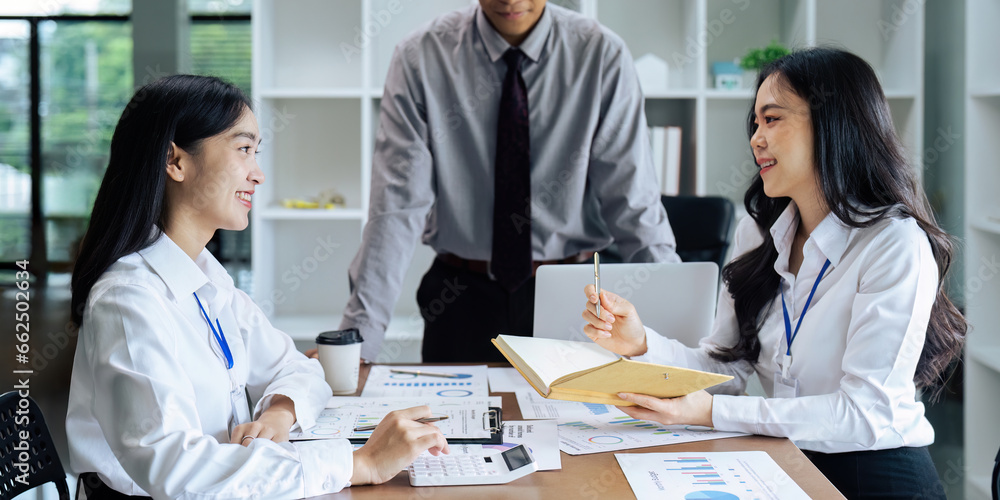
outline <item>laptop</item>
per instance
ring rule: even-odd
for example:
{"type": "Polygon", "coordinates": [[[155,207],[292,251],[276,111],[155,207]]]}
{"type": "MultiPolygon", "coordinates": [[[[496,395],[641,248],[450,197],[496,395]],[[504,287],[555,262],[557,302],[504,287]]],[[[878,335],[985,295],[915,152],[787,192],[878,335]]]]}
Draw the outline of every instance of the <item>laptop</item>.
{"type": "MultiPolygon", "coordinates": [[[[691,347],[696,347],[700,339],[709,334],[714,320],[719,280],[718,266],[713,262],[690,262],[686,263],[638,263],[604,264],[600,265],[602,289],[616,293],[634,305],[644,325],[669,338],[676,339],[691,347]]],[[[535,304],[533,324],[535,337],[583,341],[590,341],[583,332],[584,320],[581,314],[588,303],[583,291],[585,285],[594,283],[594,264],[541,265],[536,272],[535,304]]]]}

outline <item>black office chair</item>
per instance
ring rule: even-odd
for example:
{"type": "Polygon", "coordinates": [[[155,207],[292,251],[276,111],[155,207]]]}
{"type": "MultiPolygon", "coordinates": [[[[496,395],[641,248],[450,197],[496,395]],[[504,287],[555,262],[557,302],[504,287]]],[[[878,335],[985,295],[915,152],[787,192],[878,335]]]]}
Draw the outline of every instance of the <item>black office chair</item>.
{"type": "Polygon", "coordinates": [[[677,244],[677,253],[684,262],[699,261],[716,262],[721,270],[725,264],[726,254],[730,245],[735,217],[735,207],[729,199],[723,197],[673,196],[662,196],[661,200],[666,210],[677,244]]]}
{"type": "Polygon", "coordinates": [[[58,491],[60,500],[69,500],[70,496],[63,467],[59,459],[50,434],[38,405],[29,397],[26,404],[21,403],[21,398],[15,390],[0,395],[0,465],[0,500],[9,500],[24,492],[49,482],[54,482],[58,491]],[[23,446],[20,433],[23,429],[28,432],[28,439],[24,440],[26,450],[16,449],[23,446]],[[25,462],[28,467],[26,478],[16,464],[25,462]],[[27,422],[17,422],[17,418],[27,416],[27,422]],[[27,413],[16,413],[20,408],[26,408],[27,413]],[[16,480],[21,475],[26,484],[16,480]],[[27,460],[22,460],[22,453],[26,453],[27,460]]]}
{"type": "Polygon", "coordinates": [[[1000,500],[1000,450],[999,450],[996,458],[992,476],[992,496],[993,500],[1000,500]]]}

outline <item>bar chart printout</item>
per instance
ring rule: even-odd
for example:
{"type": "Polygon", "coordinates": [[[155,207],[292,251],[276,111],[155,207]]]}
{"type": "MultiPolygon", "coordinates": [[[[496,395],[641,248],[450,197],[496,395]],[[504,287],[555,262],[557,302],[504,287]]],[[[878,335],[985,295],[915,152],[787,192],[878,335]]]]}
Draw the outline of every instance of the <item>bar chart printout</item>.
{"type": "Polygon", "coordinates": [[[739,452],[685,453],[654,453],[614,454],[638,500],[669,498],[689,500],[794,499],[809,499],[808,495],[763,451],[739,452]]]}

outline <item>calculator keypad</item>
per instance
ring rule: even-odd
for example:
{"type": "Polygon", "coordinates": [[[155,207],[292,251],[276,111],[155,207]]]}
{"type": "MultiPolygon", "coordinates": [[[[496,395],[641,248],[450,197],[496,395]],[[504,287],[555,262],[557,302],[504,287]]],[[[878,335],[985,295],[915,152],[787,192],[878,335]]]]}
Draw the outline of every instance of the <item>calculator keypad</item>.
{"type": "Polygon", "coordinates": [[[487,468],[482,457],[470,455],[447,455],[438,457],[430,456],[418,457],[410,469],[410,475],[416,477],[453,476],[486,476],[499,474],[495,469],[487,468]]]}

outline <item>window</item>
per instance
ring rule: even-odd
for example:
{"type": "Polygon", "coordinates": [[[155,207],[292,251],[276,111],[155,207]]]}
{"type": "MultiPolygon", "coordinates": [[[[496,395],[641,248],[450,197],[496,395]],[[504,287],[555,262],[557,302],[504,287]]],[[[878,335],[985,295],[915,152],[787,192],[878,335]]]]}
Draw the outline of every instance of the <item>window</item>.
{"type": "Polygon", "coordinates": [[[9,267],[16,260],[31,259],[30,269],[37,274],[69,269],[77,242],[85,229],[89,214],[107,159],[110,131],[116,121],[108,115],[117,116],[131,88],[131,30],[128,20],[132,0],[27,0],[0,4],[0,172],[0,266],[9,267]]]}
{"type": "MultiPolygon", "coordinates": [[[[9,267],[13,261],[31,258],[31,270],[37,274],[53,271],[69,271],[87,223],[108,159],[111,138],[119,116],[133,91],[131,0],[23,0],[0,3],[0,267],[9,267]]],[[[251,43],[250,0],[188,0],[192,73],[220,76],[250,93],[251,43]]],[[[221,232],[209,247],[221,261],[249,264],[249,232],[221,232]]]]}
{"type": "Polygon", "coordinates": [[[77,21],[49,20],[40,22],[38,31],[41,45],[41,105],[43,209],[47,259],[55,267],[75,261],[75,252],[86,229],[90,213],[108,162],[111,138],[120,113],[131,96],[133,81],[131,22],[123,21],[77,21]]]}
{"type": "Polygon", "coordinates": [[[30,123],[30,107],[29,84],[30,79],[29,54],[30,24],[26,20],[0,21],[0,262],[9,262],[30,257],[31,206],[30,123]]]}

